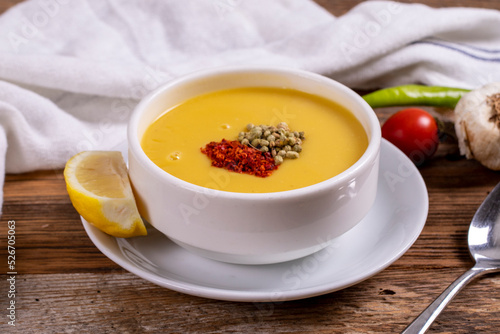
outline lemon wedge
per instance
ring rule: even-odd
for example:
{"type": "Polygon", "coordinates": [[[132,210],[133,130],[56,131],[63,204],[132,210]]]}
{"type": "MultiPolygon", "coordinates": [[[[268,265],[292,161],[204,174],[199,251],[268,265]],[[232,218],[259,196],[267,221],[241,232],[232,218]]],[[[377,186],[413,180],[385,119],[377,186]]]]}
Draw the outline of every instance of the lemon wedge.
{"type": "Polygon", "coordinates": [[[84,151],[72,157],[66,164],[64,173],[68,194],[73,205],[79,214],[90,223],[102,231],[110,235],[123,238],[146,235],[146,228],[139,214],[128,176],[126,165],[120,152],[112,151],[84,151]]]}

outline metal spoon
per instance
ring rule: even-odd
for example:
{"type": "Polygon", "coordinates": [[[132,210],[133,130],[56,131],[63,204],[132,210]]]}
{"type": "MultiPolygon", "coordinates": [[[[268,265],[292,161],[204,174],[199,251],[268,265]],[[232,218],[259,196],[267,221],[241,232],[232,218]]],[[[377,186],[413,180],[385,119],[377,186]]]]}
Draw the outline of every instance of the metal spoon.
{"type": "Polygon", "coordinates": [[[470,254],[475,259],[475,265],[456,280],[405,329],[401,334],[406,334],[425,333],[432,323],[447,305],[458,293],[463,288],[473,279],[486,273],[500,271],[500,182],[485,199],[473,217],[468,234],[468,242],[470,254]]]}

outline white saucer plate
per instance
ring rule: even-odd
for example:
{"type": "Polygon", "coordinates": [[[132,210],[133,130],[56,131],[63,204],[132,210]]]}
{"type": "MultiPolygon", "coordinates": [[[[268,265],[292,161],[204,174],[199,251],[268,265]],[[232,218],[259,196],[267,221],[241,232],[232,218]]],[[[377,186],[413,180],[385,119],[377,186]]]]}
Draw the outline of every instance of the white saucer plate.
{"type": "Polygon", "coordinates": [[[148,236],[125,239],[112,237],[95,228],[82,218],[83,225],[91,240],[102,253],[126,270],[162,287],[192,295],[220,300],[254,302],[277,302],[300,299],[324,294],[342,289],[361,282],[383,270],[403,255],[417,239],[423,228],[428,214],[428,196],[425,184],[418,170],[404,154],[384,139],[381,146],[379,181],[376,202],[367,216],[355,227],[333,241],[331,245],[316,253],[300,259],[283,263],[267,265],[238,265],[219,262],[197,256],[178,246],[152,227],[148,227],[148,236]]]}

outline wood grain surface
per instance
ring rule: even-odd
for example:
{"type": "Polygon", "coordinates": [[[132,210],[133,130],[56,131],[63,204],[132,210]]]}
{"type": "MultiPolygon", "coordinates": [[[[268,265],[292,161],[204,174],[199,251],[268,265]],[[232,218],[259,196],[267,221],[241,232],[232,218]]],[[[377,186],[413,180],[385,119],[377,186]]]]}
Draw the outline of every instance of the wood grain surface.
{"type": "MultiPolygon", "coordinates": [[[[471,218],[486,195],[500,180],[500,174],[486,169],[476,162],[457,157],[455,144],[442,145],[433,160],[420,168],[429,192],[430,208],[425,228],[419,238],[406,254],[384,271],[350,288],[313,298],[282,303],[242,303],[211,300],[182,294],[154,285],[124,270],[101,253],[88,238],[66,192],[61,170],[42,171],[5,177],[3,213],[0,224],[0,333],[399,333],[454,280],[473,264],[467,249],[467,231],[471,218]],[[8,220],[16,221],[16,306],[16,327],[7,326],[8,286],[6,241],[8,220]]],[[[460,293],[431,327],[429,333],[500,333],[500,275],[487,275],[473,282],[460,293]]],[[[500,1],[473,1],[429,0],[420,2],[436,7],[449,6],[469,6],[500,9],[500,1]]],[[[341,15],[361,1],[316,0],[334,15],[341,15]]],[[[382,121],[397,109],[387,108],[375,110],[382,121]]],[[[0,13],[19,1],[0,1],[0,13]]]]}

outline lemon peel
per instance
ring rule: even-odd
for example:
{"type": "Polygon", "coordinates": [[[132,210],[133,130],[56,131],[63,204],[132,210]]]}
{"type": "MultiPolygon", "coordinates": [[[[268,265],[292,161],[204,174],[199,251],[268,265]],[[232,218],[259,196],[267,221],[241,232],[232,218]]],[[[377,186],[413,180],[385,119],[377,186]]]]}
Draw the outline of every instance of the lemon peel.
{"type": "Polygon", "coordinates": [[[64,176],[68,193],[71,201],[78,213],[93,226],[110,235],[123,238],[147,235],[146,227],[138,211],[128,176],[126,165],[120,152],[114,151],[84,151],[72,157],[66,164],[64,171],[64,176]]]}

